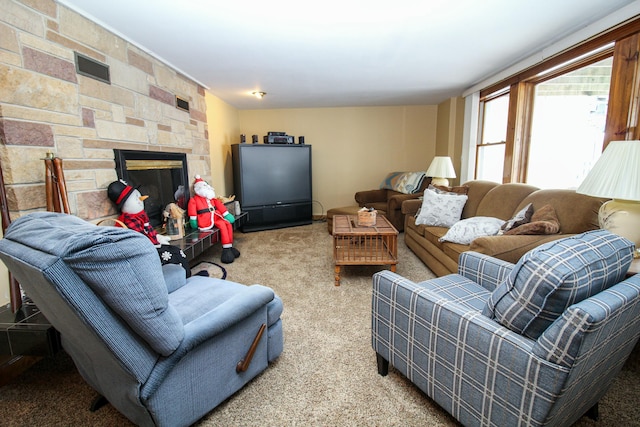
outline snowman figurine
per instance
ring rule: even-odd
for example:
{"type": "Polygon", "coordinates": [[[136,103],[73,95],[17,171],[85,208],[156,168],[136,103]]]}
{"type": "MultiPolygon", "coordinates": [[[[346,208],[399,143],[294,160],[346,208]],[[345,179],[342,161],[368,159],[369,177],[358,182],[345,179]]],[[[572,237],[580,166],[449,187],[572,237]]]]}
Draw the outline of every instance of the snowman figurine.
{"type": "Polygon", "coordinates": [[[205,181],[198,175],[196,175],[193,186],[195,195],[189,199],[187,210],[191,227],[203,231],[212,229],[214,226],[219,229],[222,246],[221,262],[229,264],[233,262],[235,258],[239,257],[240,253],[237,249],[233,247],[233,229],[232,225],[235,221],[235,217],[229,213],[223,203],[217,199],[213,187],[205,181]]]}
{"type": "Polygon", "coordinates": [[[144,200],[149,197],[141,195],[138,189],[132,187],[122,180],[111,182],[107,190],[109,199],[115,204],[120,212],[118,219],[128,228],[145,235],[157,249],[162,265],[170,263],[179,264],[186,270],[187,277],[191,277],[191,273],[186,256],[180,248],[175,246],[169,245],[170,239],[168,236],[158,234],[151,225],[149,218],[144,209],[144,200]]]}

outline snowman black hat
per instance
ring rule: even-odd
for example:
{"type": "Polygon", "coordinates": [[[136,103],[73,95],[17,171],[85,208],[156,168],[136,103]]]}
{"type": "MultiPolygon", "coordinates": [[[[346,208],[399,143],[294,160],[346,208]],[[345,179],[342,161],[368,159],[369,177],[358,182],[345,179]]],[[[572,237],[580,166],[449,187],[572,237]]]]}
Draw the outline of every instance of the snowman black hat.
{"type": "Polygon", "coordinates": [[[122,180],[118,180],[113,182],[109,185],[107,190],[109,199],[115,204],[120,211],[126,201],[136,188],[134,188],[122,180]]]}

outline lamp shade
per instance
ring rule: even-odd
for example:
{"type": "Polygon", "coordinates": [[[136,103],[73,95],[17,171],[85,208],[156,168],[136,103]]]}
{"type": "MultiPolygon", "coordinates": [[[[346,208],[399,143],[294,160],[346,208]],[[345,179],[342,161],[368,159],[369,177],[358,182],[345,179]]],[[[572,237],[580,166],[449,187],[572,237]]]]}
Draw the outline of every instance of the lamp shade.
{"type": "Polygon", "coordinates": [[[602,204],[598,213],[600,227],[628,239],[634,243],[636,247],[634,257],[640,257],[640,141],[632,140],[628,141],[611,141],[576,192],[596,197],[613,199],[602,204]]]}
{"type": "Polygon", "coordinates": [[[426,172],[426,175],[430,177],[443,178],[455,178],[456,176],[454,168],[450,157],[444,156],[436,156],[432,161],[429,167],[426,172]]]}
{"type": "Polygon", "coordinates": [[[576,192],[596,197],[640,201],[640,141],[636,140],[611,141],[579,187],[576,192]]]}

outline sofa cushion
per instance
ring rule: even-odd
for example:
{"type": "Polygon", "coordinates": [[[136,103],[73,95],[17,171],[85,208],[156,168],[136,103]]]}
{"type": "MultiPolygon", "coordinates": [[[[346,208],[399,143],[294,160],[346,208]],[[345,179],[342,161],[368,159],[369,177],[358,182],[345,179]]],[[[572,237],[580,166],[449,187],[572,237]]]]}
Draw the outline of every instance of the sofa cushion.
{"type": "Polygon", "coordinates": [[[490,292],[480,285],[465,277],[458,274],[451,274],[445,276],[424,281],[419,283],[420,286],[443,297],[443,299],[462,306],[467,310],[478,312],[482,311],[489,296],[490,292]]]}
{"type": "Polygon", "coordinates": [[[539,188],[527,184],[517,183],[507,183],[495,187],[488,191],[479,203],[474,216],[487,216],[499,218],[506,220],[512,217],[514,213],[519,211],[518,207],[523,200],[539,188]]]}
{"type": "Polygon", "coordinates": [[[561,227],[561,233],[566,234],[576,234],[591,230],[595,230],[600,228],[598,221],[598,212],[600,207],[605,200],[578,193],[574,190],[562,189],[542,189],[532,193],[524,199],[517,209],[522,209],[527,203],[532,203],[534,208],[534,213],[548,203],[553,206],[561,227]]]}
{"type": "Polygon", "coordinates": [[[390,172],[380,185],[380,189],[387,189],[406,194],[418,193],[421,189],[422,183],[425,178],[425,172],[390,172]]]}
{"type": "Polygon", "coordinates": [[[505,221],[498,218],[477,216],[456,222],[439,241],[445,241],[468,245],[477,237],[484,236],[496,235],[505,221]]]}
{"type": "Polygon", "coordinates": [[[560,224],[554,209],[549,203],[540,208],[539,210],[535,211],[531,217],[531,221],[514,228],[504,233],[506,235],[542,235],[557,234],[560,230],[560,224]]]}
{"type": "Polygon", "coordinates": [[[633,244],[628,240],[604,230],[596,230],[551,242],[540,246],[524,255],[515,266],[507,278],[491,295],[483,311],[484,314],[517,333],[536,339],[571,305],[598,293],[622,280],[632,260],[633,244]]]}
{"type": "Polygon", "coordinates": [[[416,217],[416,224],[421,224],[433,226],[451,227],[455,223],[460,220],[461,213],[467,200],[468,196],[451,193],[438,193],[435,191],[427,189],[423,195],[423,202],[421,208],[416,217]]]}
{"type": "MultiPolygon", "coordinates": [[[[497,186],[502,185],[495,182],[479,180],[465,182],[462,186],[468,187],[467,193],[468,199],[463,211],[461,218],[467,218],[477,216],[476,212],[479,204],[489,191],[497,186]]],[[[489,216],[496,216],[494,215],[486,215],[489,216]]]]}

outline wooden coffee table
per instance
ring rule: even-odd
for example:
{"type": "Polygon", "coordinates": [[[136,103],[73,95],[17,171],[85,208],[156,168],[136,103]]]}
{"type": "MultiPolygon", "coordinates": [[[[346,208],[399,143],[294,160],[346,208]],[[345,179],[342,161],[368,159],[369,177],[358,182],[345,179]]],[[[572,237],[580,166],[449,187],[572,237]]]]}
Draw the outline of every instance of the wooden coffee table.
{"type": "Polygon", "coordinates": [[[377,216],[375,226],[367,227],[357,227],[357,217],[350,215],[334,215],[333,220],[334,258],[335,268],[335,286],[340,286],[340,279],[341,265],[389,265],[392,272],[396,272],[397,256],[397,240],[398,232],[388,220],[382,215],[377,216]]]}

